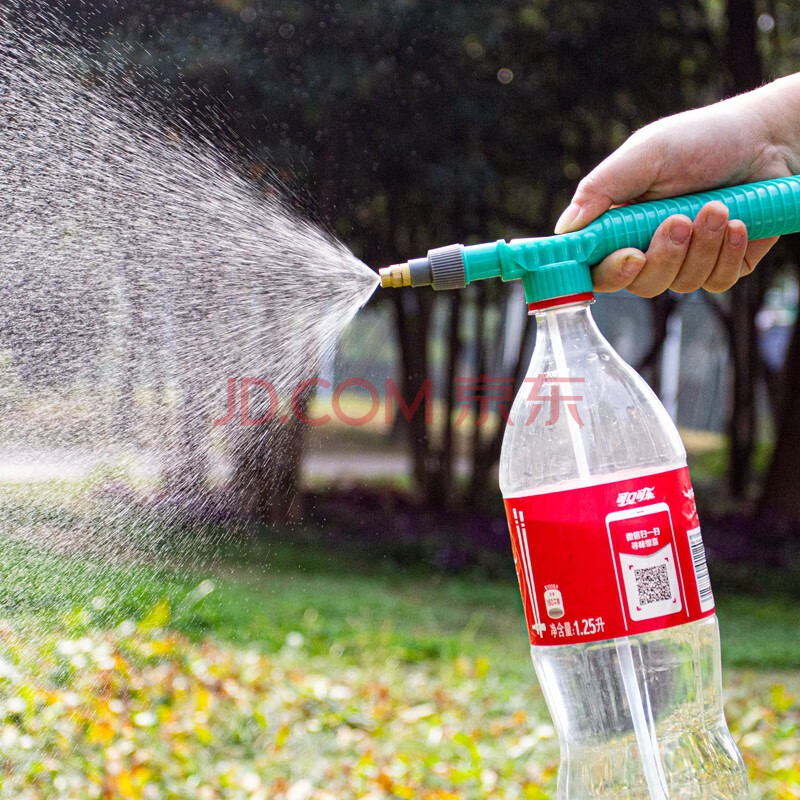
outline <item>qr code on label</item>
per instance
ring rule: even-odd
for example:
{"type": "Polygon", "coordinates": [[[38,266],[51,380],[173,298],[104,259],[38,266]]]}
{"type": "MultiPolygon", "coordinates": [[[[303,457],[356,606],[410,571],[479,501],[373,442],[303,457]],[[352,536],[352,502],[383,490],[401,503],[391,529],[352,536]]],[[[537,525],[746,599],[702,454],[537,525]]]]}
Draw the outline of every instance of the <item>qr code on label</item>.
{"type": "Polygon", "coordinates": [[[658,602],[671,600],[672,594],[668,569],[666,564],[660,564],[653,566],[634,569],[634,576],[640,605],[642,606],[658,602]]]}

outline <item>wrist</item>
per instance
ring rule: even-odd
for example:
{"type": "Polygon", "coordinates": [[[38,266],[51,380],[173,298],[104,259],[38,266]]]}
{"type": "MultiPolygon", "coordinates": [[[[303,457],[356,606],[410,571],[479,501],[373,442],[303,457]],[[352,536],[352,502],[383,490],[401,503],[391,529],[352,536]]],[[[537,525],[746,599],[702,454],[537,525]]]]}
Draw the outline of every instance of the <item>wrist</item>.
{"type": "Polygon", "coordinates": [[[753,120],[757,137],[763,149],[762,161],[766,163],[783,162],[792,174],[800,174],[800,72],[779,79],[737,98],[747,107],[743,110],[749,113],[742,118],[753,120]]]}

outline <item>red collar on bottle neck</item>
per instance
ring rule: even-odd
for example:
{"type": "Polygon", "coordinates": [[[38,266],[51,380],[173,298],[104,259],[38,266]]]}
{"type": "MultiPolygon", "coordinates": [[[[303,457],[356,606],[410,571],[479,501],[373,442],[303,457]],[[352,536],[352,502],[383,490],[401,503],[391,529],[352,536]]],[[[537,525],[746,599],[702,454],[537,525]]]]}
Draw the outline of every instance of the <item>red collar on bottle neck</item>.
{"type": "Polygon", "coordinates": [[[575,294],[552,298],[545,300],[528,304],[528,312],[530,313],[562,306],[585,302],[594,300],[594,294],[591,292],[584,292],[575,294]]]}

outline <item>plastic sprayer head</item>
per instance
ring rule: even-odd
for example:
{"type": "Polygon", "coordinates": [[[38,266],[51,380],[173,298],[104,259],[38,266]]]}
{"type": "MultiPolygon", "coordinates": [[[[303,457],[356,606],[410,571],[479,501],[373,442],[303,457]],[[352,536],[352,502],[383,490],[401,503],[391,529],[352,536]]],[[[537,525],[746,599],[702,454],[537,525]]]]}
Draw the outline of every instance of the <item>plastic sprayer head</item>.
{"type": "Polygon", "coordinates": [[[381,286],[384,288],[399,288],[412,285],[411,272],[408,263],[401,263],[382,268],[378,271],[381,279],[381,286]]]}
{"type": "Polygon", "coordinates": [[[592,290],[592,278],[584,251],[596,242],[597,234],[587,230],[561,236],[533,239],[522,239],[465,246],[458,244],[430,250],[426,257],[411,259],[406,263],[393,265],[380,270],[381,286],[390,288],[430,286],[437,290],[462,288],[472,281],[496,277],[506,280],[522,280],[526,299],[531,306],[555,299],[590,294],[592,290]],[[584,243],[587,232],[592,237],[584,243]]]}
{"type": "Polygon", "coordinates": [[[459,244],[430,250],[427,257],[412,259],[405,263],[393,265],[379,270],[382,287],[398,288],[408,286],[418,287],[432,285],[434,289],[445,289],[462,288],[467,284],[463,252],[464,248],[459,244]]]}
{"type": "Polygon", "coordinates": [[[435,289],[457,289],[479,279],[498,278],[504,281],[521,280],[529,306],[591,293],[593,288],[591,268],[620,247],[632,247],[646,251],[658,226],[671,215],[682,213],[694,219],[705,204],[712,200],[725,203],[732,219],[744,222],[753,240],[800,231],[800,175],[689,195],[637,203],[611,209],[581,230],[549,237],[518,239],[463,246],[458,244],[430,250],[427,256],[381,270],[382,286],[431,286],[435,289]]]}

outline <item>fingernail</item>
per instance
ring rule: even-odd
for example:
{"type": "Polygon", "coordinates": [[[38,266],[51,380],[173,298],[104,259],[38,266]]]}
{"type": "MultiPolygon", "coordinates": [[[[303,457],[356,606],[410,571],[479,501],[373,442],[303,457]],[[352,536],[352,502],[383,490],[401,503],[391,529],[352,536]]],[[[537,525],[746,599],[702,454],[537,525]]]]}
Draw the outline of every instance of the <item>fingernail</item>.
{"type": "Polygon", "coordinates": [[[624,260],[620,268],[620,275],[624,278],[628,278],[636,276],[644,265],[647,260],[641,255],[629,255],[624,260]]]}
{"type": "Polygon", "coordinates": [[[711,206],[706,219],[706,229],[712,232],[718,232],[728,223],[728,216],[727,209],[723,210],[721,207],[715,206],[711,206]]]}
{"type": "Polygon", "coordinates": [[[684,245],[690,236],[692,229],[692,225],[687,220],[681,219],[676,219],[671,222],[669,229],[669,237],[672,242],[677,245],[684,245]]]}
{"type": "Polygon", "coordinates": [[[555,234],[565,233],[575,228],[578,221],[583,212],[582,207],[573,201],[563,212],[556,223],[555,230],[555,234]]]}
{"type": "Polygon", "coordinates": [[[727,239],[730,246],[735,247],[740,247],[744,241],[745,237],[742,231],[735,228],[733,229],[729,229],[727,233],[727,239]]]}

